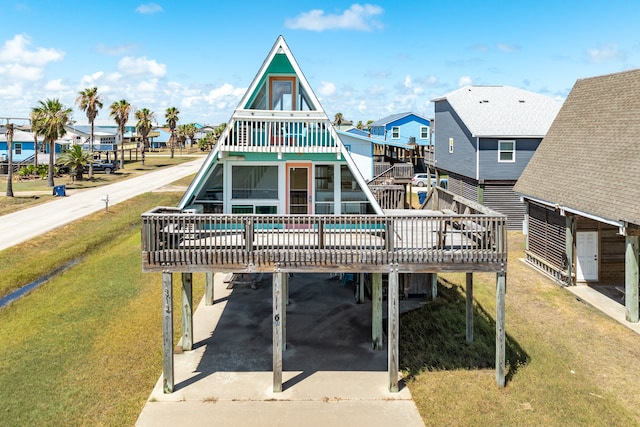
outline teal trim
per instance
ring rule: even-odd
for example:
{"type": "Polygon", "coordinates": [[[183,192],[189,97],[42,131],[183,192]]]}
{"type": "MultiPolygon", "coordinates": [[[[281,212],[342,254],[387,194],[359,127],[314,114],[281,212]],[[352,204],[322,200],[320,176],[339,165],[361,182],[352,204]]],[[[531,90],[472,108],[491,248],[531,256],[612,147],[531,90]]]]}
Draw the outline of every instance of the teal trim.
{"type": "Polygon", "coordinates": [[[316,161],[329,162],[336,162],[345,163],[342,157],[338,161],[335,153],[304,153],[304,157],[302,157],[296,153],[282,153],[282,159],[278,159],[278,154],[270,152],[261,153],[255,152],[230,152],[228,157],[239,156],[244,157],[245,161],[274,162],[292,161],[305,162],[312,162],[316,161]]]}
{"type": "Polygon", "coordinates": [[[260,90],[265,84],[268,74],[288,75],[294,75],[298,77],[292,65],[285,54],[276,54],[263,75],[262,75],[258,85],[256,86],[256,90],[251,95],[247,103],[242,107],[247,110],[253,103],[260,90]]]}

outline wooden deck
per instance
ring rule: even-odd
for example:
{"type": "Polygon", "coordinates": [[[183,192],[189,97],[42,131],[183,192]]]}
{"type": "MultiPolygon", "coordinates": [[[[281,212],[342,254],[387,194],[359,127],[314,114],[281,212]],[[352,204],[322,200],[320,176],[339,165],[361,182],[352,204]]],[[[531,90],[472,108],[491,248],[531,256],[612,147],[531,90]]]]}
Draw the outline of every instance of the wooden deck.
{"type": "Polygon", "coordinates": [[[478,214],[446,214],[436,211],[414,210],[382,216],[372,215],[353,216],[184,214],[171,208],[162,208],[143,214],[143,271],[205,272],[213,270],[219,272],[323,272],[389,272],[392,268],[400,272],[481,271],[502,271],[506,264],[505,218],[500,215],[495,216],[478,214]]]}

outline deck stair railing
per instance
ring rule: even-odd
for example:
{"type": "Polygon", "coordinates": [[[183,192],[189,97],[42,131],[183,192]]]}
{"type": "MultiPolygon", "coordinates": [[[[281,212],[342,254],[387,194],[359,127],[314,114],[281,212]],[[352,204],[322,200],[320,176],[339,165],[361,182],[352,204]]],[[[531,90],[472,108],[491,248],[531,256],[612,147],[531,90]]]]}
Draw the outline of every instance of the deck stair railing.
{"type": "Polygon", "coordinates": [[[414,173],[414,168],[412,164],[408,163],[396,163],[381,171],[380,172],[376,166],[376,172],[378,172],[369,182],[370,185],[385,185],[392,184],[398,180],[402,180],[407,181],[411,179],[414,173]]]}
{"type": "Polygon", "coordinates": [[[389,272],[392,267],[402,272],[457,271],[500,271],[506,264],[506,217],[502,215],[470,214],[446,214],[442,212],[418,212],[407,210],[406,215],[249,215],[184,213],[174,208],[158,208],[142,215],[142,258],[144,271],[176,271],[260,272],[288,271],[311,272],[389,272]]]}

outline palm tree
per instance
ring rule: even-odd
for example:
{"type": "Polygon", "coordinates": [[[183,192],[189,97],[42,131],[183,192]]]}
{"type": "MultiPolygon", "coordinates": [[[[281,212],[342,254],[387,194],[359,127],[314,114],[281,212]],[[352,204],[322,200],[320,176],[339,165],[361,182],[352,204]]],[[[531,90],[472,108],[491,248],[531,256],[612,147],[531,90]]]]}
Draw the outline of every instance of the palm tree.
{"type": "Polygon", "coordinates": [[[85,112],[88,120],[91,126],[91,136],[90,145],[91,161],[89,164],[89,178],[93,178],[93,165],[94,143],[94,123],[95,119],[98,114],[99,109],[103,107],[101,97],[97,92],[97,87],[91,87],[79,92],[79,94],[75,101],[81,110],[85,112]]]}
{"type": "Polygon", "coordinates": [[[113,102],[110,107],[110,116],[114,119],[118,126],[118,131],[120,135],[121,153],[120,164],[120,168],[124,168],[124,137],[125,127],[130,115],[131,106],[127,100],[123,99],[122,100],[113,102]]]}
{"type": "Polygon", "coordinates": [[[6,134],[8,154],[8,173],[6,195],[8,197],[14,197],[12,185],[13,173],[12,153],[13,149],[12,144],[13,144],[14,126],[12,123],[7,123],[6,130],[6,134]]]}
{"type": "Polygon", "coordinates": [[[77,144],[71,146],[69,149],[62,153],[58,160],[60,164],[67,166],[74,171],[76,180],[83,180],[83,170],[86,164],[92,162],[92,158],[91,153],[83,149],[82,145],[77,144]]]}
{"type": "Polygon", "coordinates": [[[356,128],[360,130],[362,130],[364,126],[362,121],[361,120],[357,122],[356,128]]]}
{"type": "Polygon", "coordinates": [[[142,138],[142,164],[145,165],[145,153],[147,149],[148,141],[147,137],[152,129],[155,118],[155,114],[146,108],[141,109],[135,111],[135,117],[138,121],[136,125],[136,129],[142,138]]]}
{"type": "Polygon", "coordinates": [[[178,121],[180,112],[176,107],[168,107],[165,113],[165,117],[167,121],[167,124],[171,132],[170,143],[170,158],[174,158],[175,145],[176,139],[175,129],[178,121]]]}
{"type": "Polygon", "coordinates": [[[31,118],[36,117],[36,127],[38,131],[44,138],[44,142],[49,144],[49,159],[47,179],[47,186],[54,187],[54,166],[55,160],[54,156],[55,146],[55,141],[66,134],[65,126],[71,121],[72,109],[66,107],[56,98],[54,99],[47,99],[44,101],[39,101],[37,106],[32,109],[31,118]]]}
{"type": "Polygon", "coordinates": [[[194,144],[195,140],[195,134],[196,134],[198,130],[195,124],[196,123],[190,123],[186,125],[185,132],[186,136],[190,139],[190,147],[192,148],[194,144]]]}
{"type": "Polygon", "coordinates": [[[339,127],[342,123],[344,119],[343,116],[344,115],[340,112],[339,112],[335,114],[334,121],[334,125],[339,127]]]}

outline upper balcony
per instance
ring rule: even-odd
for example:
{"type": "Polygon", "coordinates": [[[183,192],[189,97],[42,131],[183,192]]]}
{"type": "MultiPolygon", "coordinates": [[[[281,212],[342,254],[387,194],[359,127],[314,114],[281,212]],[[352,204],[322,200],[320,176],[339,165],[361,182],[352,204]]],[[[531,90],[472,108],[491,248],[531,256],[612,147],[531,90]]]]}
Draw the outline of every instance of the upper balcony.
{"type": "Polygon", "coordinates": [[[278,111],[256,110],[236,110],[231,121],[220,138],[219,149],[223,152],[261,152],[288,153],[340,153],[340,146],[337,142],[338,137],[325,115],[315,111],[278,111]]]}

